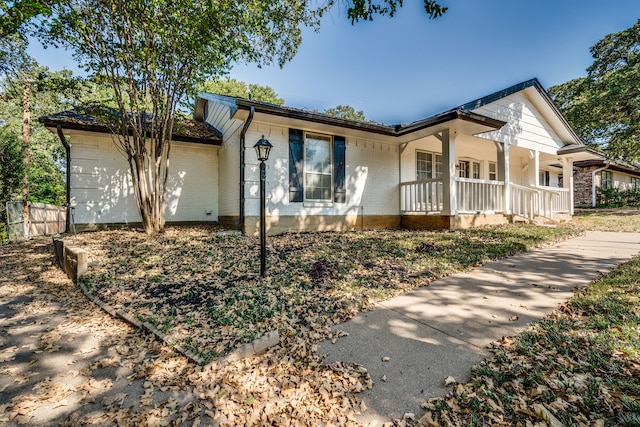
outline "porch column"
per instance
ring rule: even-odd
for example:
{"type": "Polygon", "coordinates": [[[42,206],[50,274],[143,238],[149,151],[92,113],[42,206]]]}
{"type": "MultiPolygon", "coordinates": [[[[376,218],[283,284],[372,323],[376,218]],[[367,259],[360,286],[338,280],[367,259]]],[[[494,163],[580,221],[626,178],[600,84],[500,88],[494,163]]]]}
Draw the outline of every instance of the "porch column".
{"type": "Polygon", "coordinates": [[[528,170],[529,180],[529,185],[537,187],[539,186],[539,173],[540,169],[539,164],[539,150],[529,150],[528,170]]]}
{"type": "Polygon", "coordinates": [[[509,144],[506,142],[503,143],[495,142],[497,150],[497,164],[498,180],[504,182],[503,193],[503,200],[504,204],[503,208],[505,214],[511,214],[510,187],[510,173],[509,166],[510,162],[509,155],[509,144]]]}
{"type": "Polygon", "coordinates": [[[562,158],[563,176],[563,188],[568,188],[570,195],[569,212],[572,216],[574,213],[574,194],[573,171],[573,163],[572,159],[562,158]]]}
{"type": "Polygon", "coordinates": [[[454,129],[449,129],[443,131],[439,138],[441,142],[442,150],[443,177],[443,207],[442,214],[445,215],[457,216],[458,212],[457,203],[456,170],[456,163],[455,140],[458,132],[454,129]]]}

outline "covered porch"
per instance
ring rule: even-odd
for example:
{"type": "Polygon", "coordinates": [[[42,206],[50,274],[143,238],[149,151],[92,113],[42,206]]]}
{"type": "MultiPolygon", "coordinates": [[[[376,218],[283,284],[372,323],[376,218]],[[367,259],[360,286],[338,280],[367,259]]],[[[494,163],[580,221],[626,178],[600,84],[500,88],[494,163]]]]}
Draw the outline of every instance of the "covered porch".
{"type": "Polygon", "coordinates": [[[449,127],[422,138],[410,142],[403,146],[400,157],[401,181],[399,187],[402,224],[406,228],[463,228],[486,224],[498,224],[516,221],[539,222],[556,222],[570,217],[573,212],[573,163],[571,158],[558,153],[558,147],[550,147],[544,151],[531,149],[517,145],[518,141],[495,141],[475,133],[461,132],[460,128],[449,127]]]}

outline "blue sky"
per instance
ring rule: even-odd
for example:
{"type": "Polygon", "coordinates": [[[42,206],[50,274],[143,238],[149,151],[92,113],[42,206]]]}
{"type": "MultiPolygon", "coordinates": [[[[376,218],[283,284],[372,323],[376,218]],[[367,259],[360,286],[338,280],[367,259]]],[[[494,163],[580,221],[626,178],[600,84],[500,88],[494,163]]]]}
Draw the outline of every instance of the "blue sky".
{"type": "MultiPolygon", "coordinates": [[[[404,123],[423,118],[536,76],[546,88],[586,74],[586,68],[593,62],[588,48],[606,35],[631,27],[640,17],[640,0],[441,0],[450,9],[444,16],[435,20],[428,19],[422,8],[422,0],[405,0],[405,5],[394,18],[378,17],[372,22],[361,22],[352,26],[346,15],[346,6],[335,7],[323,20],[318,34],[305,29],[302,43],[295,58],[281,69],[276,66],[259,68],[255,65],[236,65],[231,73],[232,77],[248,82],[271,86],[290,106],[320,110],[340,104],[347,104],[364,111],[367,117],[383,123],[404,123]]],[[[53,69],[74,68],[71,61],[59,52],[45,51],[34,45],[29,51],[42,63],[53,69]]]]}

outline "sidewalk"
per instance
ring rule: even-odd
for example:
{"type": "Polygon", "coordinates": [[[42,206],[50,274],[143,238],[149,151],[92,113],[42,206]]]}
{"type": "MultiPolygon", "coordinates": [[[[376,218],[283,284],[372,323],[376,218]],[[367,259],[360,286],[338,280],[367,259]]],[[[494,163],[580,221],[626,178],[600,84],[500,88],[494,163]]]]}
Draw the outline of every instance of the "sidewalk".
{"type": "Polygon", "coordinates": [[[429,398],[446,395],[449,389],[444,386],[444,379],[450,376],[463,383],[470,379],[470,368],[492,354],[486,348],[492,341],[521,332],[530,323],[541,319],[571,297],[576,287],[585,286],[601,273],[605,273],[640,252],[640,233],[588,232],[585,236],[484,265],[469,272],[452,275],[378,305],[373,311],[362,313],[355,318],[334,328],[349,333],[334,344],[328,341],[321,344],[317,353],[327,355],[325,362],[356,362],[366,367],[375,383],[374,387],[359,395],[368,408],[358,421],[378,425],[409,412],[419,417],[424,411],[419,406],[429,398]]]}

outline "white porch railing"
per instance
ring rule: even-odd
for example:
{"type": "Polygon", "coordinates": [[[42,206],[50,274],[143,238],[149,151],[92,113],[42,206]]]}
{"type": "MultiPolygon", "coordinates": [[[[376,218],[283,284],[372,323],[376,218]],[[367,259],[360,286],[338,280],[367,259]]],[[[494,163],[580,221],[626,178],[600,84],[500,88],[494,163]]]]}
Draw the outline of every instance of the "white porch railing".
{"type": "Polygon", "coordinates": [[[536,214],[536,202],[538,197],[538,193],[535,189],[518,185],[512,183],[510,184],[511,192],[511,209],[513,215],[521,216],[532,220],[536,214]]]}
{"type": "Polygon", "coordinates": [[[552,219],[556,213],[569,213],[571,200],[570,189],[566,188],[548,187],[525,187],[511,183],[511,196],[512,214],[532,219],[536,216],[542,216],[552,219]]]}
{"type": "Polygon", "coordinates": [[[402,213],[429,213],[441,211],[443,206],[443,183],[442,179],[428,179],[430,180],[412,181],[401,184],[401,209],[402,213]]]}
{"type": "MultiPolygon", "coordinates": [[[[465,212],[504,212],[503,182],[463,178],[456,178],[456,185],[458,205],[458,211],[465,212]]],[[[402,213],[429,213],[440,212],[443,208],[443,179],[428,179],[430,180],[412,181],[401,184],[401,207],[402,213]]]]}
{"type": "Polygon", "coordinates": [[[566,188],[548,187],[534,187],[539,193],[537,210],[537,214],[549,218],[553,218],[554,214],[561,213],[566,213],[570,212],[570,189],[566,188]]]}
{"type": "Polygon", "coordinates": [[[504,211],[504,182],[500,181],[495,181],[464,178],[456,178],[456,183],[458,199],[458,211],[463,212],[492,212],[492,213],[504,211]]]}
{"type": "MultiPolygon", "coordinates": [[[[512,214],[532,219],[538,216],[553,218],[555,214],[570,212],[571,197],[569,189],[552,187],[526,187],[511,183],[510,188],[511,210],[512,214]]],[[[457,204],[458,212],[488,213],[505,212],[504,191],[504,182],[463,178],[456,178],[457,204]]],[[[401,184],[401,213],[436,213],[443,210],[443,179],[428,179],[430,180],[412,181],[401,184]]]]}

